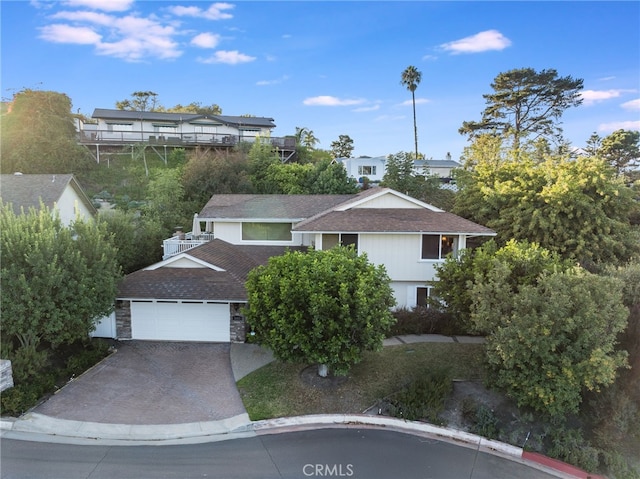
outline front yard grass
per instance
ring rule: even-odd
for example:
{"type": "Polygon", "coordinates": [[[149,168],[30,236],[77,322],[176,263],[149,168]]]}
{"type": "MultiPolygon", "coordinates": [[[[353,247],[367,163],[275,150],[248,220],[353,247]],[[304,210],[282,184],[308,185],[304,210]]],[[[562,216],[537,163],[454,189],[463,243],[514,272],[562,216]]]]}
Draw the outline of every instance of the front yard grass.
{"type": "Polygon", "coordinates": [[[243,401],[251,420],[310,414],[341,413],[362,413],[381,399],[390,395],[421,376],[427,370],[448,370],[454,379],[481,379],[483,375],[483,346],[479,344],[441,343],[419,343],[385,347],[381,352],[367,352],[361,362],[353,367],[347,376],[321,380],[315,377],[315,367],[304,364],[289,364],[275,361],[241,379],[237,384],[243,401]]]}

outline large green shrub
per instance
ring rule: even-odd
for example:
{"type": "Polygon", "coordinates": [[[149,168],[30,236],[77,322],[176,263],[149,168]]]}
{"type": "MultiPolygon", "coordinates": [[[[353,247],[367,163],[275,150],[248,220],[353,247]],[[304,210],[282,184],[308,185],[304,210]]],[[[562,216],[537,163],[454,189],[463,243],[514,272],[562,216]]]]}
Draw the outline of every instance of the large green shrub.
{"type": "Polygon", "coordinates": [[[390,310],[395,303],[389,279],[384,267],[370,264],[365,254],[358,255],[354,248],[340,246],[325,251],[311,250],[305,253],[297,251],[271,258],[267,265],[256,268],[249,275],[246,285],[250,305],[246,311],[247,323],[255,330],[257,340],[272,350],[276,357],[284,361],[315,363],[326,366],[337,374],[345,374],[352,365],[361,361],[364,350],[376,350],[382,347],[382,342],[394,320],[390,310]]]}

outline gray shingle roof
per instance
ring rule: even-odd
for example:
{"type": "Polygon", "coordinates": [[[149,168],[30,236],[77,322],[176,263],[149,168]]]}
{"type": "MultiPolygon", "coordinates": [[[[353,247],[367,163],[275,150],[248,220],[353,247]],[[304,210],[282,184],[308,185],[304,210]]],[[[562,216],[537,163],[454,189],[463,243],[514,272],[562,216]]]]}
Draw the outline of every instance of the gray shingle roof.
{"type": "Polygon", "coordinates": [[[229,124],[238,127],[260,127],[275,128],[274,119],[265,117],[254,117],[219,115],[208,115],[184,113],[148,112],[112,109],[104,109],[96,108],[92,114],[92,118],[109,120],[136,121],[142,120],[147,121],[160,121],[182,123],[188,123],[195,120],[207,118],[225,124],[229,124]]]}
{"type": "Polygon", "coordinates": [[[247,301],[247,295],[244,285],[249,272],[256,267],[267,262],[270,257],[284,254],[287,249],[307,250],[303,248],[277,246],[256,246],[234,245],[218,239],[214,240],[187,251],[186,254],[226,270],[218,271],[208,268],[178,268],[162,267],[151,270],[140,270],[126,276],[119,286],[118,298],[199,300],[220,301],[247,301]]]}
{"type": "Polygon", "coordinates": [[[59,200],[68,185],[71,185],[90,211],[95,213],[95,209],[90,201],[72,174],[2,174],[0,178],[0,196],[4,203],[11,203],[15,214],[20,214],[23,207],[26,213],[30,207],[40,209],[40,200],[51,210],[59,200]]]}
{"type": "Polygon", "coordinates": [[[461,233],[483,235],[491,235],[495,234],[492,230],[451,213],[424,209],[407,209],[393,208],[383,209],[356,208],[343,211],[333,211],[315,218],[299,223],[293,230],[300,232],[371,232],[389,233],[394,232],[402,233],[406,232],[417,233],[422,232],[445,233],[461,233]]]}
{"type": "Polygon", "coordinates": [[[199,215],[201,221],[206,218],[247,219],[255,218],[264,219],[268,218],[275,219],[304,219],[353,199],[358,195],[264,195],[258,194],[248,195],[230,194],[228,195],[214,195],[203,208],[199,215]]]}

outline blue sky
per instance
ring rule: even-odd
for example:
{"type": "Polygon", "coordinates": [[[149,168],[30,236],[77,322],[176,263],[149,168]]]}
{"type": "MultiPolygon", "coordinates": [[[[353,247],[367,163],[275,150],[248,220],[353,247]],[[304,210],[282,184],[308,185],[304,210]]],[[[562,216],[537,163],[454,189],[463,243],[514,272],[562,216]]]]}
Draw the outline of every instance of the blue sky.
{"type": "Polygon", "coordinates": [[[115,0],[1,1],[1,84],[3,100],[24,88],[51,90],[68,94],[75,110],[89,116],[95,108],[115,108],[115,102],[128,98],[135,91],[155,91],[164,107],[195,102],[220,105],[224,114],[267,116],[275,119],[274,137],[292,134],[296,127],[309,127],[320,140],[319,148],[327,149],[343,133],[354,139],[354,155],[376,156],[414,150],[411,94],[400,83],[401,72],[410,64],[422,71],[422,81],[416,91],[419,150],[428,157],[443,159],[448,152],[457,160],[468,141],[456,132],[464,120],[479,120],[485,105],[482,95],[492,91],[490,85],[498,73],[517,68],[556,69],[560,75],[584,79],[584,104],[565,113],[563,123],[566,138],[579,148],[594,131],[603,137],[619,128],[640,130],[640,2],[455,2],[326,2],[304,1],[215,2],[172,0],[154,1],[115,0]]]}

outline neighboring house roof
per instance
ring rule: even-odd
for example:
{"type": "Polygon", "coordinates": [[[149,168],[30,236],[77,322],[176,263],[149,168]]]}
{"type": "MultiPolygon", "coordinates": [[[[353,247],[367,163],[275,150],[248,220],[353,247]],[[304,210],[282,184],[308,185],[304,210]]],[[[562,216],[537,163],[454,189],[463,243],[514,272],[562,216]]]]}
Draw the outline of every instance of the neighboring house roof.
{"type": "Polygon", "coordinates": [[[50,210],[54,208],[68,187],[72,188],[86,207],[93,215],[98,214],[94,206],[72,174],[24,174],[16,173],[0,175],[0,195],[4,203],[11,203],[15,214],[20,214],[23,208],[25,212],[32,207],[39,209],[41,200],[50,210]]]}
{"type": "Polygon", "coordinates": [[[457,168],[461,166],[461,164],[453,160],[440,160],[429,159],[425,160],[418,160],[413,162],[416,167],[421,167],[426,165],[432,168],[457,168]]]}
{"type": "Polygon", "coordinates": [[[344,211],[333,211],[321,216],[304,221],[294,227],[294,231],[301,232],[347,232],[408,233],[461,233],[473,235],[491,235],[495,233],[490,229],[448,212],[425,209],[413,209],[391,208],[384,209],[362,208],[355,208],[344,211]]]}
{"type": "Polygon", "coordinates": [[[358,195],[301,195],[223,194],[213,196],[207,203],[199,214],[199,219],[266,219],[299,220],[306,218],[336,206],[358,195]]]}
{"type": "Polygon", "coordinates": [[[127,275],[119,285],[118,298],[139,299],[168,299],[220,301],[247,301],[247,295],[244,284],[250,271],[261,264],[266,264],[271,256],[281,255],[288,250],[306,250],[306,248],[277,246],[233,245],[219,239],[216,239],[164,261],[127,275]],[[212,267],[164,267],[170,263],[187,258],[196,259],[199,265],[206,264],[212,267]]]}
{"type": "Polygon", "coordinates": [[[185,113],[152,112],[144,111],[137,111],[110,109],[104,109],[96,108],[92,114],[92,118],[99,119],[129,121],[160,121],[182,123],[187,123],[198,120],[207,119],[215,121],[220,123],[232,125],[238,127],[255,127],[276,128],[273,118],[260,117],[217,115],[209,115],[185,113]]]}

